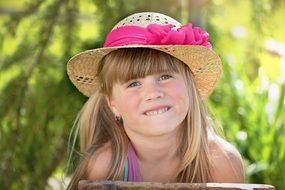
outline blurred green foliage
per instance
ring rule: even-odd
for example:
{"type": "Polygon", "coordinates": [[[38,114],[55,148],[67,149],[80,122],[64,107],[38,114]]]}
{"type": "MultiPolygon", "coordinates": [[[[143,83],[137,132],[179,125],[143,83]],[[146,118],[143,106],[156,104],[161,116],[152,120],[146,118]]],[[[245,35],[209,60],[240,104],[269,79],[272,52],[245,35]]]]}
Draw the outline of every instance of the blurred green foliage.
{"type": "Polygon", "coordinates": [[[230,141],[235,144],[244,157],[247,183],[266,183],[275,185],[278,190],[285,187],[283,177],[285,173],[285,99],[285,60],[284,56],[285,28],[283,21],[285,17],[285,1],[255,0],[234,1],[220,0],[204,1],[170,0],[156,1],[147,0],[143,1],[127,0],[95,0],[91,1],[83,0],[31,0],[22,1],[0,2],[0,127],[0,187],[4,189],[44,189],[51,180],[57,178],[61,179],[61,175],[65,170],[67,159],[67,140],[73,122],[77,114],[86,98],[77,91],[69,81],[66,72],[66,63],[71,56],[83,50],[100,47],[106,34],[117,21],[129,14],[140,11],[154,11],[164,13],[184,22],[191,21],[205,28],[211,35],[211,42],[223,61],[223,75],[215,91],[207,101],[210,112],[223,127],[225,136],[230,141]],[[272,48],[283,47],[283,57],[277,53],[272,54],[272,48]],[[265,43],[274,42],[270,49],[265,43]]]}

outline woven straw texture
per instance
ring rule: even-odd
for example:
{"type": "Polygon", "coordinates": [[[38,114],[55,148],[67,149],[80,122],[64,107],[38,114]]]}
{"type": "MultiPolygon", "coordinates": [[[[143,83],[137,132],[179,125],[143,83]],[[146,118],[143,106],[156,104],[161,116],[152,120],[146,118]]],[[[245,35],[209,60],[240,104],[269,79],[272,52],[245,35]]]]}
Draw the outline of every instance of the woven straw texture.
{"type": "Polygon", "coordinates": [[[159,13],[147,12],[143,12],[141,13],[137,13],[129,16],[124,19],[114,26],[113,30],[119,27],[124,26],[134,25],[138,26],[145,27],[150,24],[156,24],[165,25],[172,24],[174,29],[178,28],[182,25],[179,22],[170,17],[159,13]]]}
{"type": "MultiPolygon", "coordinates": [[[[192,72],[199,92],[203,99],[211,93],[215,87],[217,82],[220,77],[222,68],[221,67],[221,61],[218,55],[213,51],[203,46],[183,45],[130,45],[126,46],[100,48],[81,52],[70,59],[67,65],[67,69],[68,75],[73,84],[77,87],[80,92],[89,97],[97,90],[99,86],[97,76],[97,68],[102,58],[109,53],[120,48],[135,48],[144,47],[155,49],[164,52],[173,56],[187,64],[192,72]]],[[[168,16],[157,13],[152,13],[146,12],[144,13],[139,13],[129,16],[118,23],[113,29],[122,26],[131,25],[142,26],[144,27],[151,23],[164,24],[171,24],[180,28],[181,24],[168,16]]]]}

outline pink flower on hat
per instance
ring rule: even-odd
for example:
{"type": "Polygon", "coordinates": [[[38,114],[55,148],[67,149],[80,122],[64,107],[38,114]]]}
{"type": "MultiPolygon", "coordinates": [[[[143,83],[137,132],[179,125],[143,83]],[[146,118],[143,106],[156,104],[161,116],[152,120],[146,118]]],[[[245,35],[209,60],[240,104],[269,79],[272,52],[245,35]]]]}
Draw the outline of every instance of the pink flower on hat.
{"type": "Polygon", "coordinates": [[[207,32],[203,31],[200,27],[196,27],[192,28],[192,24],[190,23],[176,30],[172,30],[172,25],[165,25],[151,24],[147,26],[146,31],[146,35],[147,41],[149,44],[158,45],[171,45],[169,44],[178,45],[199,45],[204,46],[208,48],[212,47],[210,43],[208,42],[209,36],[207,32]]]}

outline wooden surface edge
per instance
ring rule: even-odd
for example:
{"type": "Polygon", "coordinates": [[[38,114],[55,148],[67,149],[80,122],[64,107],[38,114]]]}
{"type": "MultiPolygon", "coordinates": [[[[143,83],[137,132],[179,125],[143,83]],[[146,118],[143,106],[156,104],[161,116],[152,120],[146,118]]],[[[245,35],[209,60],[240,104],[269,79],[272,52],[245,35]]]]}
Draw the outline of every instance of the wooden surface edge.
{"type": "Polygon", "coordinates": [[[81,180],[78,185],[79,189],[80,190],[85,190],[100,189],[104,190],[119,189],[146,189],[144,190],[151,189],[159,189],[163,190],[174,189],[180,190],[181,189],[187,189],[192,190],[190,189],[213,190],[219,190],[217,189],[224,190],[275,190],[275,187],[271,185],[265,184],[257,184],[235,183],[171,183],[149,182],[135,182],[113,181],[99,181],[85,180],[81,180]]]}

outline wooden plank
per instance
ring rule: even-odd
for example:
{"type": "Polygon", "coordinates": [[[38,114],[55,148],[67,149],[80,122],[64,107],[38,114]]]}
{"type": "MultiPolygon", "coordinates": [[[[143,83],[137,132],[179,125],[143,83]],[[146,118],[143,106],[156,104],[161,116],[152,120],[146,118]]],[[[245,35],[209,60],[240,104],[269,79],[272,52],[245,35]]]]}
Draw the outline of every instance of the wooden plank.
{"type": "Polygon", "coordinates": [[[99,181],[83,180],[79,182],[79,190],[275,190],[274,186],[265,184],[251,184],[231,183],[168,183],[146,182],[134,182],[112,181],[99,181]]]}

